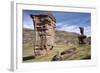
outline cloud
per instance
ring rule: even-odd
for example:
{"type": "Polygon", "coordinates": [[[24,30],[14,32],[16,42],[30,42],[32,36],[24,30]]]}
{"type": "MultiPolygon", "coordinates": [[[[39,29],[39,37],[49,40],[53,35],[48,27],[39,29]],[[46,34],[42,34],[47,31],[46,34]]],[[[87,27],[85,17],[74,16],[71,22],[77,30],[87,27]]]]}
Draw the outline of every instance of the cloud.
{"type": "Polygon", "coordinates": [[[91,28],[92,27],[88,26],[84,28],[85,35],[90,36],[91,36],[91,28]]]}
{"type": "Polygon", "coordinates": [[[58,25],[57,31],[58,30],[65,31],[74,32],[78,32],[77,28],[79,27],[76,25],[70,25],[69,27],[69,24],[65,24],[65,26],[63,23],[63,25],[59,27],[58,25]]]}
{"type": "Polygon", "coordinates": [[[25,28],[34,30],[34,26],[25,24],[22,26],[25,28]]]}
{"type": "Polygon", "coordinates": [[[65,31],[71,32],[75,32],[80,34],[79,26],[80,27],[84,27],[84,34],[88,36],[91,36],[91,27],[89,26],[85,26],[73,25],[68,24],[58,23],[57,26],[56,30],[65,31]]]}

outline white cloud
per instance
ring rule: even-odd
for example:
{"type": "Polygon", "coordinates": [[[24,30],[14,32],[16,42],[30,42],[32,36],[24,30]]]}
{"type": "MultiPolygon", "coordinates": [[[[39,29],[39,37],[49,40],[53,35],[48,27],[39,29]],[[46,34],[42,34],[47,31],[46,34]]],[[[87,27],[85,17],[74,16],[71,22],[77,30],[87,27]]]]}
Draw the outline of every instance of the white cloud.
{"type": "Polygon", "coordinates": [[[91,36],[91,27],[87,26],[89,27],[85,27],[84,29],[85,35],[90,36],[91,36]]]}
{"type": "MultiPolygon", "coordinates": [[[[80,33],[79,27],[81,26],[75,25],[63,24],[60,28],[56,29],[59,30],[64,31],[73,32],[80,33]]],[[[91,36],[91,27],[89,26],[85,27],[84,28],[84,34],[88,36],[91,36]]],[[[61,26],[61,23],[60,24],[61,26]]],[[[58,25],[58,24],[57,23],[57,25],[58,25]]]]}
{"type": "MultiPolygon", "coordinates": [[[[63,25],[58,29],[57,30],[65,31],[74,32],[76,31],[77,26],[75,25],[70,25],[70,27],[68,23],[68,25],[66,24],[64,25],[63,25]]],[[[78,31],[78,30],[77,29],[77,31],[78,31]]]]}
{"type": "Polygon", "coordinates": [[[25,24],[24,23],[23,27],[29,29],[34,29],[34,26],[25,24]]]}

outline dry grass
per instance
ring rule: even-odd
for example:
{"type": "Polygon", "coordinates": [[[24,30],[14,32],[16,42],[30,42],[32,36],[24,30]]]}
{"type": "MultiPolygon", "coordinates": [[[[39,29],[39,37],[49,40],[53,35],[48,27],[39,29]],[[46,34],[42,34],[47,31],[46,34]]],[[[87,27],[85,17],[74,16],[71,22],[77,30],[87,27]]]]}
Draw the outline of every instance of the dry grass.
{"type": "MultiPolygon", "coordinates": [[[[90,45],[85,44],[85,45],[76,46],[76,50],[72,53],[69,53],[62,56],[64,61],[71,60],[83,60],[91,57],[91,49],[90,45]]],[[[74,44],[73,46],[69,46],[64,44],[59,44],[57,45],[56,45],[54,49],[46,55],[44,56],[39,56],[34,59],[32,59],[24,61],[25,63],[28,62],[38,62],[51,61],[52,58],[56,53],[58,50],[61,54],[62,51],[69,49],[74,46],[75,48],[74,44]]],[[[23,51],[27,53],[25,54],[32,53],[32,48],[31,50],[30,48],[31,51],[27,50],[29,51],[25,50],[27,51],[23,51]]]]}
{"type": "MultiPolygon", "coordinates": [[[[46,55],[44,56],[40,56],[36,57],[33,59],[22,61],[26,63],[33,62],[38,62],[51,61],[52,57],[57,53],[58,50],[61,54],[61,52],[74,47],[77,49],[72,53],[68,53],[62,56],[64,61],[71,60],[82,60],[91,58],[91,46],[86,44],[84,45],[80,45],[76,44],[78,43],[77,35],[79,34],[75,33],[62,31],[56,31],[55,45],[53,50],[46,55]],[[73,44],[68,44],[68,43],[72,43],[73,44]]],[[[34,49],[33,51],[34,34],[34,31],[32,30],[27,29],[23,29],[23,57],[27,57],[28,55],[30,58],[33,54],[34,49]]]]}

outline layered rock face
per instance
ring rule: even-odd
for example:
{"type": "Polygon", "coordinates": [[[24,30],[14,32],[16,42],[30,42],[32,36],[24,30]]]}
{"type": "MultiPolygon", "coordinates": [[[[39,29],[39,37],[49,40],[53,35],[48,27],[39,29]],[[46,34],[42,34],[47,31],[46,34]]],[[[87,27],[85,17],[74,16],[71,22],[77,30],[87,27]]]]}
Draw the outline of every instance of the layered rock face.
{"type": "Polygon", "coordinates": [[[54,45],[55,31],[55,25],[56,21],[53,15],[44,14],[40,14],[38,15],[31,15],[31,17],[33,21],[35,35],[34,38],[35,38],[34,41],[34,55],[42,55],[48,53],[48,51],[53,49],[54,45]]]}

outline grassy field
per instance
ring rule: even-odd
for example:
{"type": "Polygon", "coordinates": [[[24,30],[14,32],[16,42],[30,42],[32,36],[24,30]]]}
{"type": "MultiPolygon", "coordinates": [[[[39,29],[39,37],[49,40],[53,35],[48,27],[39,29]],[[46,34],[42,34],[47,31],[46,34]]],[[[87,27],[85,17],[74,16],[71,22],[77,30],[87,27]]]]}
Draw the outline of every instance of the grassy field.
{"type": "MultiPolygon", "coordinates": [[[[74,47],[76,47],[76,49],[73,53],[69,53],[62,56],[63,60],[63,61],[70,60],[79,60],[90,59],[91,55],[91,49],[90,45],[84,44],[86,45],[82,45],[74,46],[74,47]]],[[[55,48],[46,55],[44,56],[39,56],[34,59],[32,59],[24,61],[24,63],[31,62],[38,62],[51,61],[51,59],[52,59],[55,54],[56,56],[57,51],[61,52],[60,53],[65,50],[70,49],[72,47],[73,47],[73,46],[68,46],[63,44],[64,45],[60,44],[58,45],[56,45],[55,48]]],[[[31,55],[33,54],[29,54],[34,50],[30,49],[27,49],[29,50],[25,50],[24,53],[26,51],[26,54],[31,55]]]]}
{"type": "MultiPolygon", "coordinates": [[[[27,57],[26,58],[26,59],[28,58],[32,58],[30,59],[22,61],[25,63],[32,62],[38,62],[51,61],[52,59],[57,53],[59,51],[60,54],[62,52],[68,50],[74,47],[75,48],[77,49],[75,50],[71,53],[67,53],[61,56],[62,57],[64,61],[69,60],[79,60],[90,59],[91,57],[91,46],[88,44],[79,45],[78,43],[78,39],[77,38],[78,34],[73,32],[58,31],[56,31],[55,40],[55,45],[52,51],[51,51],[46,55],[42,56],[38,56],[34,58],[35,57],[32,57],[34,49],[33,46],[34,42],[33,44],[34,40],[34,31],[29,29],[23,29],[23,58],[27,57]]],[[[92,39],[88,38],[86,39],[90,41],[92,39]]]]}

